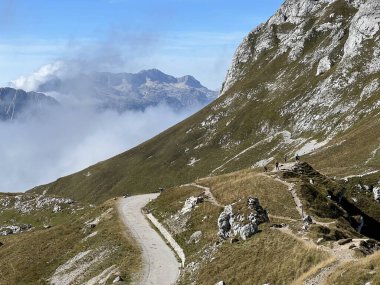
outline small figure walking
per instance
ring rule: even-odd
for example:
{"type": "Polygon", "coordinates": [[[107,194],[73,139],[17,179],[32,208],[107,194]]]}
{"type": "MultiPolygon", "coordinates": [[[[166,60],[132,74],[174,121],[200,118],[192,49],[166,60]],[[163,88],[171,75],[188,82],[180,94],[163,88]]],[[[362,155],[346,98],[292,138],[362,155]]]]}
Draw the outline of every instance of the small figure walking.
{"type": "Polygon", "coordinates": [[[297,165],[300,161],[300,156],[299,158],[298,153],[295,158],[297,165]]]}
{"type": "Polygon", "coordinates": [[[285,155],[284,160],[285,164],[287,161],[287,155],[285,155]]]}
{"type": "Polygon", "coordinates": [[[276,166],[276,170],[279,171],[280,170],[279,167],[279,162],[277,160],[275,166],[276,166]]]}

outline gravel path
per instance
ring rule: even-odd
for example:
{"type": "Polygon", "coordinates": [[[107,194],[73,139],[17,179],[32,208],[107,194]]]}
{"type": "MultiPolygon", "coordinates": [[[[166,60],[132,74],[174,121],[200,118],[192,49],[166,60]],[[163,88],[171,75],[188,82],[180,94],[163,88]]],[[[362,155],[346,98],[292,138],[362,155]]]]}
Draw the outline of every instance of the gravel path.
{"type": "Polygon", "coordinates": [[[149,223],[146,219],[141,210],[151,199],[155,199],[159,194],[148,194],[146,195],[139,195],[120,199],[118,205],[120,215],[123,221],[141,247],[142,248],[143,266],[143,271],[139,281],[136,282],[135,285],[174,285],[179,276],[179,264],[173,252],[156,231],[152,229],[149,223]]]}

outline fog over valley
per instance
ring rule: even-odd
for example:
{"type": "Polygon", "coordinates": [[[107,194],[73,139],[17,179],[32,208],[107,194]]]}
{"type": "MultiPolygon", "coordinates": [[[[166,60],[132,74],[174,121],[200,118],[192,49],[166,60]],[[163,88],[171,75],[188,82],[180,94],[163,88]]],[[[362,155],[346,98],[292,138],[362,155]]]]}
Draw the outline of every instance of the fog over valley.
{"type": "Polygon", "coordinates": [[[0,192],[13,192],[24,191],[41,184],[50,182],[62,176],[67,175],[124,151],[146,140],[185,118],[193,112],[193,110],[176,112],[166,105],[160,105],[155,107],[149,107],[144,111],[127,111],[123,113],[107,110],[100,112],[90,108],[81,107],[77,108],[59,107],[53,107],[47,112],[39,116],[34,116],[24,120],[4,121],[0,123],[0,192]]]}

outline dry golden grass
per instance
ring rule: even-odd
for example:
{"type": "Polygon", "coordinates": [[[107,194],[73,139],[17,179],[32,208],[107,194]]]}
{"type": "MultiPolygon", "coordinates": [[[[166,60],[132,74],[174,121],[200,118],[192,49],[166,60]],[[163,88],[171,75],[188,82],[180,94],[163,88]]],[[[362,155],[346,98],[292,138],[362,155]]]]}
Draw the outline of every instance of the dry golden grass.
{"type": "Polygon", "coordinates": [[[159,197],[151,202],[148,207],[153,213],[156,217],[158,219],[161,221],[167,217],[175,213],[183,207],[185,200],[189,197],[193,196],[197,196],[205,192],[201,189],[196,187],[190,186],[184,187],[176,187],[168,189],[161,193],[159,197]]]}
{"type": "Polygon", "coordinates": [[[116,210],[114,208],[113,201],[109,201],[98,207],[84,210],[73,216],[68,220],[49,229],[36,229],[30,232],[2,237],[1,240],[4,244],[0,249],[0,284],[45,284],[58,266],[64,263],[69,259],[79,253],[90,249],[103,248],[110,248],[114,249],[113,254],[96,265],[86,272],[84,276],[85,280],[95,276],[112,265],[117,265],[120,269],[121,273],[129,278],[138,272],[140,264],[139,250],[130,238],[126,238],[122,227],[117,218],[116,210]],[[109,208],[113,208],[109,215],[93,229],[87,229],[83,232],[84,222],[93,219],[109,208]],[[85,241],[81,240],[93,231],[98,231],[97,235],[85,241]]]}
{"type": "Polygon", "coordinates": [[[307,246],[289,235],[276,230],[272,230],[265,226],[262,232],[257,234],[247,241],[235,244],[225,243],[217,254],[214,260],[203,267],[198,278],[197,284],[201,285],[212,284],[222,280],[228,284],[251,285],[261,285],[267,283],[274,284],[290,284],[305,273],[327,258],[326,253],[307,246]]]}
{"type": "Polygon", "coordinates": [[[295,219],[299,219],[299,214],[296,209],[294,202],[288,190],[287,186],[271,177],[255,171],[243,170],[245,171],[235,172],[230,174],[203,179],[200,184],[210,187],[212,192],[217,200],[222,204],[227,205],[242,199],[245,201],[250,196],[258,197],[263,207],[267,209],[270,214],[278,216],[283,216],[295,219]]]}
{"type": "Polygon", "coordinates": [[[336,258],[335,257],[331,257],[322,261],[310,270],[301,275],[298,279],[293,282],[292,285],[304,285],[304,281],[311,277],[312,277],[319,273],[320,270],[336,262],[336,258]]]}
{"type": "MultiPolygon", "coordinates": [[[[188,265],[192,262],[201,263],[199,274],[191,275],[188,271],[183,275],[179,284],[191,284],[194,280],[198,284],[214,284],[222,279],[228,284],[250,285],[255,284],[290,284],[303,275],[329,258],[328,254],[306,244],[302,241],[290,235],[277,230],[270,229],[268,224],[260,225],[261,232],[255,235],[248,240],[232,244],[227,241],[222,244],[212,261],[201,262],[204,257],[204,251],[218,241],[217,233],[218,231],[217,220],[222,208],[206,201],[202,203],[191,212],[186,223],[186,227],[175,237],[177,241],[184,249],[188,265]],[[188,243],[189,237],[196,231],[202,231],[202,237],[198,243],[188,243]]],[[[258,196],[263,207],[268,209],[271,214],[288,217],[292,221],[299,218],[294,202],[285,185],[272,178],[251,170],[242,171],[198,180],[197,183],[211,188],[211,191],[220,204],[230,204],[239,201],[234,207],[235,211],[244,211],[247,196],[258,196]]],[[[184,202],[188,197],[201,194],[204,190],[194,187],[176,187],[166,191],[156,200],[150,203],[147,207],[164,222],[182,208],[184,202]]],[[[273,221],[280,221],[274,217],[273,221]]]]}

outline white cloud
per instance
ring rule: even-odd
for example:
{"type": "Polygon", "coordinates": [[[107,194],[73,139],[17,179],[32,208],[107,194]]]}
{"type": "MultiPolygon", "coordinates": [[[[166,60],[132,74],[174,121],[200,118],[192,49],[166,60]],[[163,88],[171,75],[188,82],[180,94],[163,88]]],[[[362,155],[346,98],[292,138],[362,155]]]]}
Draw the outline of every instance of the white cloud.
{"type": "Polygon", "coordinates": [[[62,61],[56,61],[56,62],[42,66],[35,72],[27,76],[22,76],[10,82],[10,86],[17,89],[22,89],[26,91],[33,91],[37,90],[40,85],[46,82],[54,76],[60,77],[66,74],[67,70],[66,64],[62,61]]]}
{"type": "Polygon", "coordinates": [[[0,123],[0,192],[10,192],[23,191],[38,185],[50,182],[60,177],[80,170],[99,161],[103,160],[120,153],[148,139],[188,116],[191,112],[176,114],[165,105],[146,109],[145,112],[127,112],[123,114],[112,112],[98,113],[88,109],[56,109],[38,118],[32,118],[24,122],[0,123]]]}

